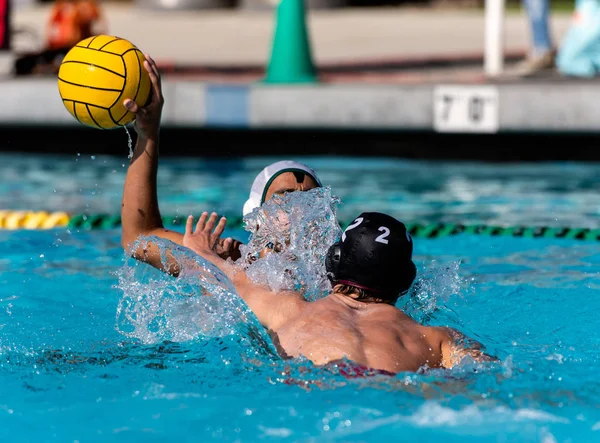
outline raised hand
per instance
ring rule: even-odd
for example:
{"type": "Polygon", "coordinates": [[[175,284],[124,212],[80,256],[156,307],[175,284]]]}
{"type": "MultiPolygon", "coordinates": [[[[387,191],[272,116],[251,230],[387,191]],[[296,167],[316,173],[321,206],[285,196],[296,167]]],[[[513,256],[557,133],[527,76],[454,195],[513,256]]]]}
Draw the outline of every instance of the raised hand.
{"type": "Polygon", "coordinates": [[[139,136],[146,138],[158,138],[159,129],[164,99],[162,92],[161,78],[155,61],[149,55],[145,54],[146,59],[144,62],[144,67],[148,73],[151,83],[151,89],[149,102],[143,106],[138,106],[131,98],[126,98],[123,103],[128,110],[136,115],[134,127],[139,136]]]}
{"type": "MultiPolygon", "coordinates": [[[[185,232],[183,240],[183,245],[197,253],[204,256],[211,255],[217,255],[217,246],[219,242],[226,225],[226,217],[221,217],[217,225],[218,214],[213,212],[209,217],[207,212],[203,212],[198,221],[195,228],[193,226],[194,218],[191,214],[187,219],[185,232]]],[[[232,239],[226,239],[230,241],[223,242],[222,246],[225,250],[231,248],[232,239]]]]}

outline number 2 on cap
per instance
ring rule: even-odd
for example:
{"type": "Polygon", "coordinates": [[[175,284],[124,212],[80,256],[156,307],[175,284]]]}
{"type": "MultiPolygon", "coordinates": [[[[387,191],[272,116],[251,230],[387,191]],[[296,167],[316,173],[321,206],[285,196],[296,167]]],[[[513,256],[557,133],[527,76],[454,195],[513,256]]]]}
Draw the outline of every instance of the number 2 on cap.
{"type": "Polygon", "coordinates": [[[378,242],[385,244],[388,244],[388,240],[385,238],[390,235],[390,231],[387,227],[381,226],[378,230],[383,233],[376,238],[375,241],[378,242]]]}
{"type": "Polygon", "coordinates": [[[358,217],[353,223],[349,225],[343,233],[342,236],[342,242],[345,241],[346,237],[346,232],[357,227],[358,226],[363,222],[363,217],[358,217]]]}

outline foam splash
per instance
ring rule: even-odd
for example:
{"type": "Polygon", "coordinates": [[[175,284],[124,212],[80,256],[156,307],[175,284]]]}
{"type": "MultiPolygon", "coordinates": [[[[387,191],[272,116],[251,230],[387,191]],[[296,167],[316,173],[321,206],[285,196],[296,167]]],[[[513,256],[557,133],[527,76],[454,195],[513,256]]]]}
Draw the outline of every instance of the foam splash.
{"type": "MultiPolygon", "coordinates": [[[[215,266],[190,250],[165,239],[150,237],[139,241],[153,243],[161,250],[163,264],[172,259],[182,266],[178,278],[173,278],[143,263],[130,259],[117,274],[119,279],[118,288],[124,291],[116,312],[116,328],[122,335],[140,340],[144,345],[163,341],[182,342],[204,337],[221,337],[234,335],[253,342],[257,349],[268,350],[276,355],[271,340],[254,315],[237,293],[231,281],[215,266]]],[[[337,222],[336,211],[339,199],[331,195],[330,188],[320,188],[309,191],[288,193],[276,196],[244,218],[245,225],[250,234],[248,245],[241,245],[242,258],[234,263],[239,270],[246,272],[251,280],[274,291],[294,290],[300,292],[310,301],[321,298],[331,293],[331,285],[326,275],[325,258],[329,247],[341,237],[342,230],[337,222]],[[264,253],[267,245],[275,252],[264,253]]],[[[419,265],[419,276],[408,296],[402,298],[399,307],[421,323],[427,323],[441,309],[452,312],[442,306],[450,297],[465,290],[466,283],[458,274],[459,262],[440,264],[433,261],[419,265]]]]}
{"type": "MultiPolygon", "coordinates": [[[[178,277],[173,278],[147,265],[131,259],[117,273],[118,287],[123,293],[116,312],[116,328],[122,335],[140,340],[143,344],[152,344],[161,341],[181,342],[204,337],[222,337],[236,334],[252,342],[259,348],[274,351],[270,339],[248,307],[238,295],[232,283],[222,271],[190,250],[167,240],[156,237],[138,239],[138,247],[147,247],[148,241],[158,247],[163,265],[173,259],[182,267],[178,277]]],[[[324,260],[328,247],[340,237],[341,231],[335,216],[335,205],[340,201],[332,196],[328,187],[312,191],[292,193],[276,197],[245,219],[247,226],[259,226],[252,233],[249,244],[241,247],[244,257],[258,257],[252,261],[240,260],[239,268],[245,270],[254,281],[275,290],[291,289],[300,291],[309,298],[317,298],[326,295],[331,288],[325,272],[324,260]],[[280,249],[280,253],[266,255],[260,259],[259,253],[269,241],[280,249]]]]}
{"type": "MultiPolygon", "coordinates": [[[[443,305],[447,313],[454,314],[445,304],[452,296],[462,295],[471,288],[470,282],[459,274],[460,261],[455,261],[447,263],[439,263],[435,260],[431,260],[426,263],[421,263],[421,265],[417,265],[418,269],[417,278],[413,284],[407,296],[400,298],[397,306],[420,323],[428,323],[443,305]]],[[[454,320],[459,323],[459,319],[454,320]]]]}
{"type": "Polygon", "coordinates": [[[526,408],[520,408],[515,410],[502,406],[497,406],[490,408],[485,408],[475,404],[467,406],[458,410],[443,406],[434,402],[426,402],[408,419],[417,426],[426,427],[472,425],[476,423],[482,423],[493,424],[509,422],[513,423],[517,422],[548,422],[569,423],[568,419],[541,410],[526,408]]]}
{"type": "Polygon", "coordinates": [[[326,275],[325,258],[329,247],[339,239],[342,232],[336,217],[337,206],[340,202],[339,198],[332,196],[329,186],[304,192],[294,192],[274,196],[259,208],[244,217],[245,229],[251,233],[248,244],[241,246],[242,259],[236,262],[248,275],[251,280],[274,291],[294,290],[300,292],[309,300],[314,300],[327,295],[332,289],[326,275]],[[266,248],[276,251],[276,253],[260,254],[266,248]]]}
{"type": "MultiPolygon", "coordinates": [[[[181,272],[177,278],[173,278],[145,264],[132,260],[128,261],[117,274],[119,281],[117,286],[123,293],[116,312],[116,328],[122,335],[140,340],[143,344],[152,344],[162,341],[181,342],[204,337],[222,337],[232,335],[237,335],[264,350],[270,347],[270,340],[252,312],[237,294],[231,282],[222,271],[190,250],[167,240],[156,237],[139,239],[140,246],[151,242],[158,247],[162,254],[162,262],[166,263],[166,259],[174,259],[181,265],[181,272]]],[[[267,351],[275,353],[274,348],[267,351]]]]}

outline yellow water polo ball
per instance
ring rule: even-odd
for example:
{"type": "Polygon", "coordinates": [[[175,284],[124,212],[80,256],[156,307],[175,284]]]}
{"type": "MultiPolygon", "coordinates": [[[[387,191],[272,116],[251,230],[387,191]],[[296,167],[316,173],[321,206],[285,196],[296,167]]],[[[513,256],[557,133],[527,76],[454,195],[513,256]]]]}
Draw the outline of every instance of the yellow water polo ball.
{"type": "Polygon", "coordinates": [[[145,58],[142,52],[128,40],[114,36],[98,35],[83,40],[68,51],[59,68],[58,79],[59,93],[66,108],[81,124],[102,129],[111,129],[126,125],[135,119],[135,115],[124,107],[123,101],[128,98],[143,106],[148,102],[151,84],[148,74],[143,65],[145,58]]]}

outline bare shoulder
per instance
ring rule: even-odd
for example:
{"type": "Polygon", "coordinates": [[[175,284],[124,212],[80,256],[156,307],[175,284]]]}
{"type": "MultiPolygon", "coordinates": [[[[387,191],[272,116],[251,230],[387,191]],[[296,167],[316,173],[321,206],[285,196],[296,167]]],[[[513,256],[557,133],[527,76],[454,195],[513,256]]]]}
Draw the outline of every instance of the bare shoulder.
{"type": "Polygon", "coordinates": [[[475,349],[479,349],[483,346],[480,343],[457,330],[450,327],[434,327],[439,335],[441,340],[445,342],[450,342],[456,345],[475,349]]]}
{"type": "Polygon", "coordinates": [[[421,326],[428,331],[428,335],[431,339],[437,341],[440,345],[451,344],[461,344],[470,339],[455,329],[449,327],[439,326],[421,326]]]}
{"type": "Polygon", "coordinates": [[[451,341],[457,337],[452,333],[457,332],[449,327],[433,326],[422,326],[430,331],[430,335],[441,341],[451,341]]]}
{"type": "Polygon", "coordinates": [[[287,304],[291,307],[294,307],[300,309],[309,305],[309,303],[306,299],[301,293],[293,291],[283,291],[278,294],[285,299],[287,304]]]}
{"type": "Polygon", "coordinates": [[[423,328],[423,326],[402,310],[393,306],[388,305],[381,308],[384,308],[385,315],[392,319],[396,322],[402,324],[410,325],[412,327],[423,328]]]}
{"type": "Polygon", "coordinates": [[[361,322],[367,322],[373,327],[382,327],[389,330],[396,330],[406,332],[419,333],[422,326],[411,317],[399,309],[393,306],[385,304],[376,304],[378,305],[369,306],[369,308],[361,311],[361,322]]]}
{"type": "Polygon", "coordinates": [[[298,315],[308,302],[299,293],[291,291],[286,291],[276,292],[255,283],[251,281],[245,272],[242,271],[238,272],[230,272],[231,277],[235,287],[239,295],[247,304],[254,313],[263,326],[269,329],[276,329],[292,318],[298,315]]]}
{"type": "Polygon", "coordinates": [[[271,312],[271,319],[272,317],[270,328],[276,330],[283,324],[284,324],[303,314],[305,310],[312,304],[306,300],[301,294],[293,291],[283,291],[274,295],[269,302],[267,307],[271,312]]]}
{"type": "Polygon", "coordinates": [[[448,368],[451,368],[467,357],[477,362],[493,362],[500,360],[496,357],[488,354],[484,352],[484,346],[476,340],[469,337],[457,330],[449,327],[435,327],[439,338],[443,356],[443,365],[448,368]]]}

